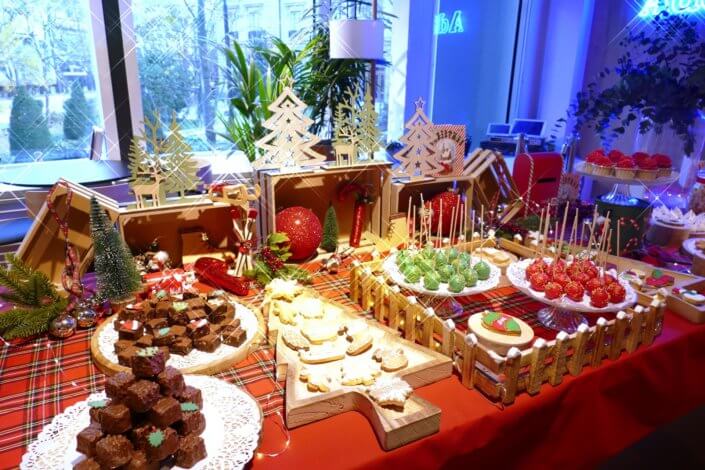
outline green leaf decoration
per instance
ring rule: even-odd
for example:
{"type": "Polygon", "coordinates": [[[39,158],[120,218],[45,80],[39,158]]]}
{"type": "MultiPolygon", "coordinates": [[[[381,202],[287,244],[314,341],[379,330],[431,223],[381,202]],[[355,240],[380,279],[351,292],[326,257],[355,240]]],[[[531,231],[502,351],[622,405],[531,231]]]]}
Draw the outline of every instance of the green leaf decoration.
{"type": "Polygon", "coordinates": [[[188,308],[188,304],[185,302],[174,302],[172,306],[173,306],[174,310],[179,311],[183,311],[187,309],[188,308]]]}
{"type": "Polygon", "coordinates": [[[157,299],[162,300],[166,298],[167,298],[167,293],[164,289],[157,291],[155,295],[157,299]]]}
{"type": "Polygon", "coordinates": [[[149,434],[148,439],[149,444],[153,447],[159,447],[164,441],[165,436],[164,435],[163,431],[159,430],[158,430],[149,434]]]}
{"type": "Polygon", "coordinates": [[[505,323],[505,327],[507,332],[516,333],[520,333],[521,331],[520,325],[516,321],[515,319],[511,318],[505,323]]]}
{"type": "Polygon", "coordinates": [[[158,330],[158,336],[164,336],[168,334],[170,330],[170,327],[163,327],[158,330]]]}
{"type": "Polygon", "coordinates": [[[88,406],[92,408],[103,408],[107,406],[107,401],[103,399],[103,400],[88,401],[88,406]]]}
{"type": "Polygon", "coordinates": [[[275,245],[284,244],[289,242],[289,239],[286,233],[282,232],[275,232],[271,234],[270,234],[268,238],[267,243],[269,246],[275,245]]]}
{"type": "Polygon", "coordinates": [[[662,277],[663,275],[663,271],[657,269],[652,272],[652,277],[656,279],[658,279],[662,277]]]}
{"type": "Polygon", "coordinates": [[[195,403],[191,402],[183,402],[185,403],[181,403],[181,411],[184,412],[189,412],[198,411],[199,409],[197,405],[195,403]]]}
{"type": "Polygon", "coordinates": [[[155,347],[146,347],[148,348],[143,348],[138,350],[136,353],[137,356],[144,357],[149,357],[153,356],[159,352],[159,348],[155,347]]]}
{"type": "Polygon", "coordinates": [[[492,311],[488,311],[486,312],[485,312],[482,318],[483,323],[487,326],[491,326],[493,322],[499,318],[501,314],[497,312],[492,311]]]}

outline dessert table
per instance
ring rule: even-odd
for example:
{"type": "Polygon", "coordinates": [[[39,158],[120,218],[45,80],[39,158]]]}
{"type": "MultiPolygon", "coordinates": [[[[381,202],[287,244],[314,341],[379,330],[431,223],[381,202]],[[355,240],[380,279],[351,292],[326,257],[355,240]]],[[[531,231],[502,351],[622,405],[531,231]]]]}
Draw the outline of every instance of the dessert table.
{"type": "MultiPolygon", "coordinates": [[[[692,324],[667,311],[661,333],[652,345],[566,380],[558,387],[544,386],[537,396],[520,395],[514,404],[504,409],[474,390],[465,389],[456,376],[418,389],[416,394],[442,408],[440,433],[388,452],[381,449],[372,429],[361,414],[350,412],[292,430],[288,447],[282,426],[283,388],[274,378],[274,352],[269,345],[262,346],[243,362],[216,376],[246,388],[259,402],[265,415],[262,441],[251,468],[312,468],[317,467],[354,468],[388,468],[398,463],[398,468],[470,467],[474,464],[516,468],[556,467],[585,468],[593,467],[663,425],[705,403],[705,325],[692,324]]],[[[55,415],[103,386],[104,378],[92,362],[90,355],[90,336],[94,330],[83,330],[65,340],[39,339],[18,345],[4,344],[0,350],[0,469],[17,467],[27,445],[55,415]]],[[[492,292],[460,300],[466,317],[489,306],[534,322],[538,303],[509,287],[503,287],[492,292]]],[[[342,268],[338,275],[315,274],[313,287],[328,297],[352,305],[347,297],[348,271],[342,268]]]]}

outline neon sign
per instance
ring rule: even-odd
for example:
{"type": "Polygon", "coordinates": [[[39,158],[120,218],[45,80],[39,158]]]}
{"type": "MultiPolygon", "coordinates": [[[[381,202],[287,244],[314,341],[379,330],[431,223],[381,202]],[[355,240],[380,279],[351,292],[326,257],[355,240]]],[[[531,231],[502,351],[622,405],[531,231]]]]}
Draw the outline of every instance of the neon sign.
{"type": "Polygon", "coordinates": [[[696,13],[705,11],[705,0],[647,0],[638,14],[639,17],[643,18],[647,18],[655,16],[664,11],[672,15],[683,15],[696,13]]]}
{"type": "Polygon", "coordinates": [[[444,13],[439,13],[435,15],[434,22],[434,35],[458,34],[464,32],[463,19],[461,10],[455,10],[449,20],[448,16],[444,13]]]}

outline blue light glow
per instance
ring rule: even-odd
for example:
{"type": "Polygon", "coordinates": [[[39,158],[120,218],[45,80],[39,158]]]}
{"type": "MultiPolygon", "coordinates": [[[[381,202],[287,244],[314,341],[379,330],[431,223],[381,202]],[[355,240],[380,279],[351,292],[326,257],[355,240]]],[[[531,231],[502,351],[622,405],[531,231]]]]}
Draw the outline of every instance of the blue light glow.
{"type": "Polygon", "coordinates": [[[705,0],[646,0],[638,16],[642,18],[649,18],[655,16],[664,11],[673,15],[686,15],[705,11],[705,0]]]}
{"type": "Polygon", "coordinates": [[[464,32],[463,19],[461,10],[455,10],[450,18],[443,12],[436,14],[434,20],[434,35],[459,34],[464,32]]]}

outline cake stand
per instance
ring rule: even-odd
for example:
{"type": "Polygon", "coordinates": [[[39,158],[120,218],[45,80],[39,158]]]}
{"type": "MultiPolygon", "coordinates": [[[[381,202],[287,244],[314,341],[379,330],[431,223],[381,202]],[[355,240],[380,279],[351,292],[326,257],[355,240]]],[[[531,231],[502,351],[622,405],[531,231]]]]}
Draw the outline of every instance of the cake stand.
{"type": "MultiPolygon", "coordinates": [[[[568,333],[574,333],[583,324],[587,324],[587,320],[581,313],[589,313],[594,314],[616,312],[632,306],[637,302],[637,294],[628,283],[618,281],[625,288],[626,294],[624,302],[616,304],[611,303],[602,308],[593,307],[589,302],[589,297],[584,293],[582,302],[577,302],[563,296],[558,299],[547,299],[544,293],[531,289],[529,281],[525,277],[526,268],[532,263],[534,259],[525,259],[508,266],[505,277],[520,291],[531,298],[548,305],[537,312],[537,318],[542,325],[547,328],[568,333]]],[[[551,259],[545,258],[547,264],[551,259]]]]}
{"type": "MultiPolygon", "coordinates": [[[[252,458],[259,441],[263,418],[261,408],[255,399],[242,388],[214,377],[184,375],[186,384],[200,389],[204,400],[203,412],[206,422],[206,427],[202,435],[206,446],[207,456],[204,460],[198,462],[191,469],[220,469],[224,468],[239,469],[244,467],[252,458]]],[[[74,465],[84,459],[83,455],[76,451],[76,435],[90,424],[90,419],[88,402],[105,398],[105,391],[89,395],[88,399],[70,406],[52,420],[29,446],[21,461],[20,468],[24,470],[39,470],[72,469],[74,465]]]]}
{"type": "Polygon", "coordinates": [[[576,165],[575,171],[582,176],[591,178],[596,181],[613,185],[612,190],[607,194],[601,197],[604,202],[624,206],[632,206],[637,205],[638,198],[631,194],[630,187],[635,186],[647,187],[672,184],[677,181],[679,177],[679,173],[674,171],[668,177],[659,177],[655,179],[642,179],[634,178],[628,179],[612,176],[597,175],[585,171],[585,162],[581,162],[576,165]]]}
{"type": "Polygon", "coordinates": [[[383,261],[382,267],[385,273],[400,287],[416,293],[424,297],[428,300],[428,304],[434,308],[434,312],[441,318],[453,318],[461,315],[463,310],[462,305],[454,298],[459,297],[473,295],[485,292],[496,287],[499,283],[501,273],[500,269],[485,258],[475,257],[479,261],[481,258],[490,268],[490,276],[485,280],[478,280],[476,286],[472,287],[466,287],[460,292],[451,292],[448,288],[448,283],[440,283],[439,290],[430,290],[423,287],[423,277],[416,283],[410,283],[406,281],[404,275],[399,269],[396,263],[396,252],[383,261]]]}

